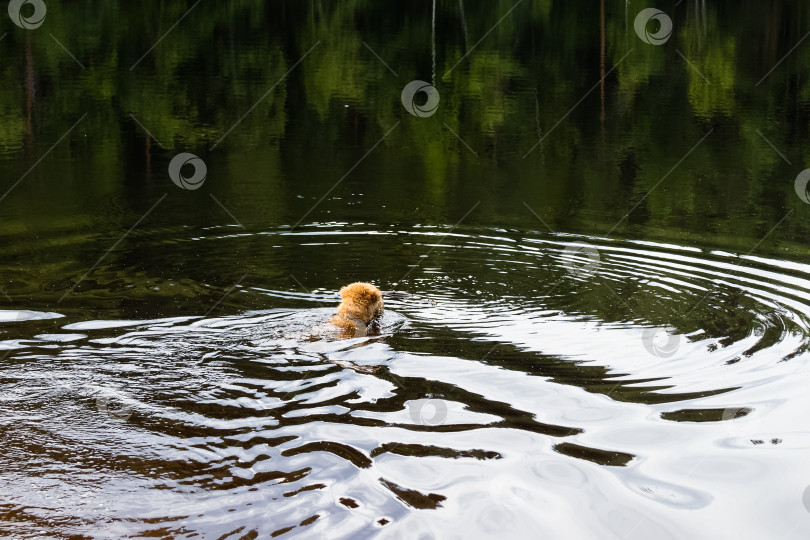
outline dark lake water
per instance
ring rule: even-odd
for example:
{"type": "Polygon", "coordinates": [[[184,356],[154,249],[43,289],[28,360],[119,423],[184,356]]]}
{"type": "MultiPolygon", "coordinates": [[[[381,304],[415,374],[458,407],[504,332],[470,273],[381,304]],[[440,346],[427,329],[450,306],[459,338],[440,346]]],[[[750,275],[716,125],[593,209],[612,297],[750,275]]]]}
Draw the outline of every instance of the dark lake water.
{"type": "Polygon", "coordinates": [[[160,2],[14,0],[0,15],[0,534],[12,538],[674,538],[807,538],[810,533],[810,197],[807,189],[810,161],[810,4],[803,2],[570,2],[555,0],[369,2],[164,1],[160,2]],[[381,336],[348,339],[312,335],[334,312],[340,286],[359,280],[408,295],[387,295],[381,336]]]}

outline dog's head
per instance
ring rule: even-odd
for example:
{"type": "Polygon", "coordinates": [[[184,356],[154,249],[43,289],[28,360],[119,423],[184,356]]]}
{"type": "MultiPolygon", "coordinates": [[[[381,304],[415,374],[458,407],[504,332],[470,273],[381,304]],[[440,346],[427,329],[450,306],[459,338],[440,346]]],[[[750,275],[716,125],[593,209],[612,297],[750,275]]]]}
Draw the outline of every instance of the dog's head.
{"type": "Polygon", "coordinates": [[[337,309],[338,315],[351,315],[359,318],[367,324],[376,318],[382,315],[384,306],[382,294],[380,290],[372,284],[364,282],[355,282],[340,289],[342,301],[337,309]]]}

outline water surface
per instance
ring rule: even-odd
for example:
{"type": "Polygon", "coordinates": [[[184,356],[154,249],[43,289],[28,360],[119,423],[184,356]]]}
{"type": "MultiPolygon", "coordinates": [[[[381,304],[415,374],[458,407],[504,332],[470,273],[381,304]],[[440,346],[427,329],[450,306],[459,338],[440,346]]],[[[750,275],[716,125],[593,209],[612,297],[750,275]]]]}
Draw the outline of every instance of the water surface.
{"type": "Polygon", "coordinates": [[[797,2],[731,4],[690,1],[658,5],[673,20],[673,36],[660,46],[643,43],[634,31],[635,3],[538,1],[508,2],[241,2],[49,3],[43,26],[27,31],[2,18],[0,48],[5,85],[0,88],[0,334],[0,533],[12,537],[317,537],[804,538],[810,531],[810,432],[806,421],[810,326],[809,206],[796,192],[794,179],[810,162],[807,150],[810,8],[797,2]],[[387,297],[382,336],[339,340],[315,330],[335,312],[339,287],[357,279],[409,295],[387,297]],[[434,86],[440,98],[434,115],[415,117],[402,107],[401,89],[416,78],[434,86]],[[170,162],[183,151],[203,160],[208,174],[197,190],[181,189],[169,177],[170,162]]]}

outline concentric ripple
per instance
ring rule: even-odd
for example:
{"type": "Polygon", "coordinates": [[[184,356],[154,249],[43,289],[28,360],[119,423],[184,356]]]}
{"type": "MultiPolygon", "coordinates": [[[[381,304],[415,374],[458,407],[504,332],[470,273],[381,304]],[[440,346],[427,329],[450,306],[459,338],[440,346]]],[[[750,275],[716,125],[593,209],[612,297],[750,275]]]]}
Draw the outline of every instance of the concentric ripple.
{"type": "MultiPolygon", "coordinates": [[[[25,538],[46,530],[87,537],[161,536],[172,537],[403,537],[539,537],[594,538],[776,537],[810,532],[810,517],[801,500],[810,475],[806,464],[810,319],[810,266],[801,263],[663,244],[497,230],[362,228],[330,224],[235,235],[215,231],[153,247],[154,260],[185,260],[188,253],[226,243],[234,249],[293,262],[286,270],[268,269],[266,279],[247,277],[228,289],[212,289],[208,316],[164,312],[143,318],[82,320],[72,310],[32,309],[0,312],[4,334],[0,394],[0,474],[6,495],[0,503],[0,531],[25,538]],[[351,279],[371,279],[388,293],[381,336],[340,340],[323,327],[337,303],[336,286],[351,279]],[[749,514],[780,516],[780,521],[755,525],[734,517],[749,514]]],[[[102,299],[132,269],[103,267],[81,292],[102,299]]],[[[184,290],[206,291],[207,284],[186,279],[184,290]]]]}

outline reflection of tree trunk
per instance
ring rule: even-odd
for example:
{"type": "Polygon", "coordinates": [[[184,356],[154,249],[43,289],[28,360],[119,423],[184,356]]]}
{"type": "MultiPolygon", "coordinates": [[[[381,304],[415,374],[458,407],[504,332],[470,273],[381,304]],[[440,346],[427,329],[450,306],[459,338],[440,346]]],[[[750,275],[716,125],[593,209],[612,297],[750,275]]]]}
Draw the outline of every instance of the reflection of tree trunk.
{"type": "Polygon", "coordinates": [[[701,12],[703,17],[703,36],[707,35],[709,32],[709,21],[706,15],[706,0],[701,0],[700,4],[702,8],[701,12]]]}
{"type": "Polygon", "coordinates": [[[436,8],[436,0],[433,0],[432,7],[431,43],[432,55],[432,76],[431,85],[435,86],[436,82],[436,59],[435,36],[436,8]]]}
{"type": "Polygon", "coordinates": [[[26,34],[26,70],[25,74],[26,108],[26,138],[29,145],[33,145],[32,114],[33,104],[35,97],[33,60],[31,48],[30,34],[26,34]]]}
{"type": "Polygon", "coordinates": [[[600,78],[601,112],[600,121],[604,124],[605,116],[605,90],[604,86],[605,82],[605,13],[604,0],[600,0],[600,25],[601,31],[600,54],[600,78]]]}
{"type": "Polygon", "coordinates": [[[761,63],[763,68],[763,72],[765,71],[777,61],[777,57],[781,27],[781,2],[773,2],[770,8],[766,11],[764,16],[766,19],[764,26],[765,32],[762,49],[764,53],[761,63]]]}
{"type": "Polygon", "coordinates": [[[464,8],[463,0],[459,0],[459,5],[461,21],[464,38],[464,53],[467,54],[468,44],[468,34],[467,25],[464,8]]]}
{"type": "Polygon", "coordinates": [[[539,101],[536,90],[535,91],[536,124],[537,132],[537,137],[540,142],[538,152],[541,158],[541,163],[545,164],[544,151],[542,140],[542,130],[540,124],[540,120],[539,101]]]}
{"type": "Polygon", "coordinates": [[[146,169],[146,177],[148,181],[151,175],[151,137],[147,133],[145,140],[145,147],[146,169]]]}
{"type": "Polygon", "coordinates": [[[630,0],[625,0],[625,45],[627,45],[627,41],[629,28],[628,13],[629,4],[630,0]]]}

